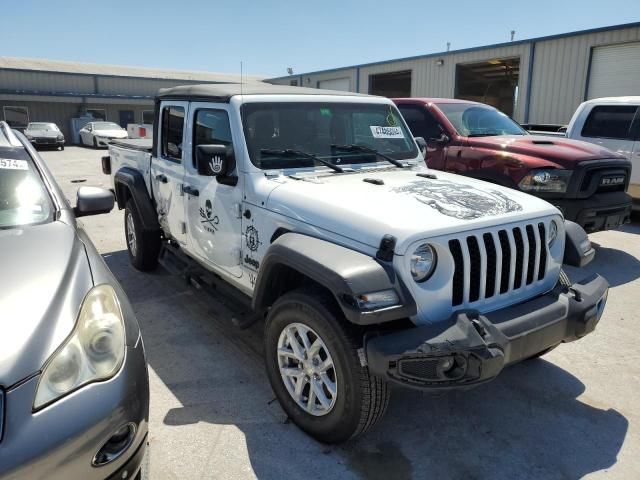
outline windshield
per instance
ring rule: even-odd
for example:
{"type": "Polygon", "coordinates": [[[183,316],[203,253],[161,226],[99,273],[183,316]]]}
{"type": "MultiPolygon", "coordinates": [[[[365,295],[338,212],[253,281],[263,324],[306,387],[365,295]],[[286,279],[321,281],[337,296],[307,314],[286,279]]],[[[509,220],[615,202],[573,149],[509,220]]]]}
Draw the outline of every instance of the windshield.
{"type": "Polygon", "coordinates": [[[40,223],[51,221],[53,210],[51,200],[39,175],[30,157],[26,153],[17,155],[15,149],[6,149],[0,148],[0,229],[10,228],[24,225],[40,223]]]}
{"type": "Polygon", "coordinates": [[[35,130],[54,131],[58,131],[58,127],[54,124],[52,123],[29,123],[27,127],[27,130],[35,130]]]}
{"type": "Polygon", "coordinates": [[[95,122],[92,127],[96,130],[120,130],[121,128],[120,126],[112,122],[95,122]]]}
{"type": "Polygon", "coordinates": [[[253,164],[262,169],[308,168],[315,166],[314,160],[304,155],[282,155],[277,152],[289,149],[312,155],[337,165],[378,162],[383,161],[374,153],[362,150],[347,151],[336,147],[348,145],[361,145],[397,160],[416,158],[418,154],[413,138],[405,126],[395,106],[384,104],[304,102],[276,103],[245,103],[242,108],[243,127],[250,157],[253,164]]]}
{"type": "Polygon", "coordinates": [[[527,133],[515,122],[506,115],[493,107],[482,105],[466,103],[446,103],[437,105],[454,127],[460,135],[469,137],[480,136],[515,135],[526,135],[527,133]]]}

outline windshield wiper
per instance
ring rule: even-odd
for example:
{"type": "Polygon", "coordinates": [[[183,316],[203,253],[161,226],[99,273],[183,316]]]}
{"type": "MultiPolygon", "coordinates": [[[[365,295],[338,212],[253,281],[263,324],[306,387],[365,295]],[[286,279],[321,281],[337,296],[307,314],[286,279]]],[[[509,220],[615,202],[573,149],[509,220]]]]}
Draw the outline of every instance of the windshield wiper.
{"type": "Polygon", "coordinates": [[[372,148],[362,145],[354,144],[349,145],[331,145],[331,147],[337,150],[348,152],[361,152],[370,153],[380,157],[386,160],[394,165],[399,168],[404,168],[404,165],[397,160],[372,148]]]}
{"type": "Polygon", "coordinates": [[[260,149],[261,154],[280,156],[301,156],[318,162],[326,166],[339,173],[343,173],[344,171],[342,168],[324,159],[318,157],[314,155],[303,151],[292,149],[260,149]]]}
{"type": "Polygon", "coordinates": [[[501,132],[484,132],[482,133],[472,133],[467,136],[470,137],[476,137],[495,136],[500,136],[504,134],[501,132]]]}

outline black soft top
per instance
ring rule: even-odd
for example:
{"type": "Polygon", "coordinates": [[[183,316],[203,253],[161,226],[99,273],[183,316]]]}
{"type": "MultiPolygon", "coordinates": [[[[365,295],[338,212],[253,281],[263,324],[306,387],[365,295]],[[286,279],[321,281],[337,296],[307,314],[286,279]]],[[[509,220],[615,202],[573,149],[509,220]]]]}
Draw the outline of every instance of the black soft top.
{"type": "Polygon", "coordinates": [[[157,98],[159,100],[165,100],[176,99],[187,100],[202,99],[207,101],[228,102],[234,96],[241,95],[276,95],[280,94],[295,95],[323,95],[356,96],[366,96],[366,95],[349,92],[279,85],[257,82],[241,84],[202,84],[179,86],[170,88],[160,89],[157,98]]]}

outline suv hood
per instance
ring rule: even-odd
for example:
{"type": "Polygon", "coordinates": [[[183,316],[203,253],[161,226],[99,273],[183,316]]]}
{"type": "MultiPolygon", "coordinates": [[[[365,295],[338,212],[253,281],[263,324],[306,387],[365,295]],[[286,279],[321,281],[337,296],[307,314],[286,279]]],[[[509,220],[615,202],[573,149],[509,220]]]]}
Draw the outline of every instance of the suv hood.
{"type": "Polygon", "coordinates": [[[389,234],[397,237],[396,254],[403,254],[412,242],[449,233],[472,230],[559,213],[557,209],[545,201],[521,192],[470,178],[442,172],[435,172],[422,168],[399,169],[358,173],[331,174],[319,177],[298,177],[306,180],[295,180],[289,177],[284,180],[273,190],[268,199],[267,208],[292,218],[362,243],[377,249],[384,234],[389,234]],[[381,180],[385,183],[381,185],[369,183],[365,179],[381,180]],[[417,173],[432,174],[436,178],[422,178],[417,173]]]}
{"type": "MultiPolygon", "coordinates": [[[[475,148],[481,148],[527,156],[555,163],[558,167],[572,169],[577,162],[599,159],[614,159],[623,158],[622,156],[598,145],[590,143],[562,138],[539,135],[506,135],[504,136],[478,137],[467,137],[468,146],[475,148]]],[[[533,167],[549,165],[528,165],[533,167]]]]}
{"type": "Polygon", "coordinates": [[[58,135],[61,135],[61,132],[52,130],[40,130],[35,129],[31,130],[25,130],[25,135],[29,135],[34,137],[47,138],[57,138],[58,135]]]}
{"type": "Polygon", "coordinates": [[[0,230],[0,263],[2,270],[0,277],[0,386],[8,387],[40,370],[53,352],[57,349],[73,330],[82,300],[93,284],[86,252],[73,227],[59,221],[47,224],[14,229],[0,230]]]}

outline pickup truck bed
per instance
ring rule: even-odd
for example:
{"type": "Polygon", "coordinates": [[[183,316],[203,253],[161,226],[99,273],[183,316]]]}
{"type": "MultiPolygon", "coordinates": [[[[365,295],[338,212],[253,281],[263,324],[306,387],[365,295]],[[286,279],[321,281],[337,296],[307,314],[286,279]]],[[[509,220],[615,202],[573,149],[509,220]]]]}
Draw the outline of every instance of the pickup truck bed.
{"type": "Polygon", "coordinates": [[[110,144],[124,148],[127,148],[145,152],[150,154],[152,150],[152,139],[121,139],[119,140],[111,140],[110,144]]]}

